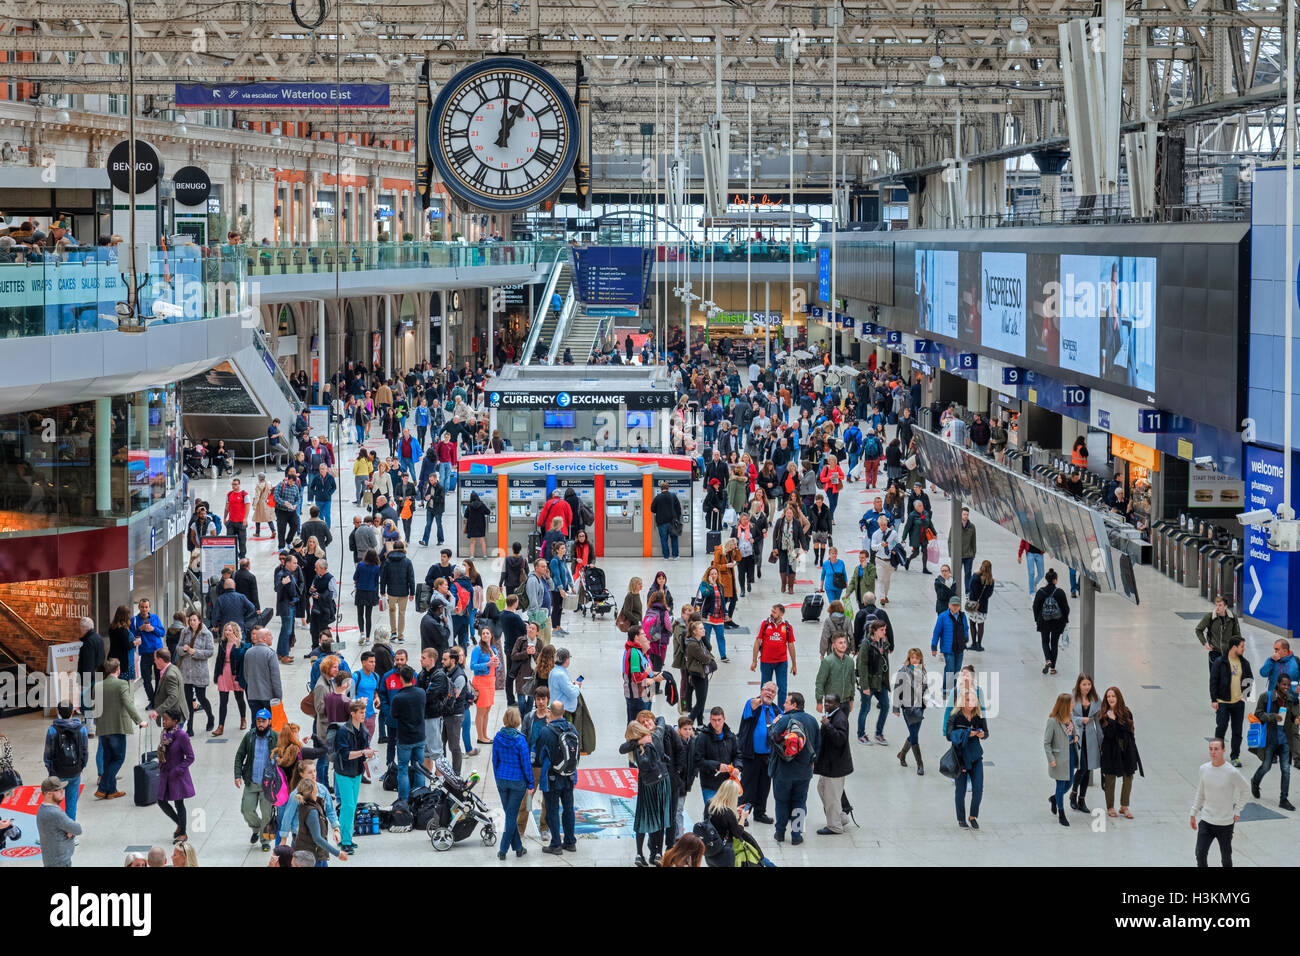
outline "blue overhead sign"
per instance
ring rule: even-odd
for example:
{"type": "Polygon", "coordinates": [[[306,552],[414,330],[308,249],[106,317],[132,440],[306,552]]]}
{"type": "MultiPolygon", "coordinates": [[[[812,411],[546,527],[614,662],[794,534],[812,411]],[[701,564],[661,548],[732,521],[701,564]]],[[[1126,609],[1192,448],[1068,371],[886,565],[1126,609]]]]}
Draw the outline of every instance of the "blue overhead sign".
{"type": "Polygon", "coordinates": [[[1025,384],[1027,379],[1026,369],[1018,367],[1004,367],[1002,370],[1002,384],[1005,386],[1019,386],[1025,384]]]}
{"type": "Polygon", "coordinates": [[[830,303],[830,250],[822,247],[818,252],[818,300],[830,303]]]}
{"type": "Polygon", "coordinates": [[[1063,390],[1064,405],[1069,408],[1080,408],[1088,406],[1090,394],[1088,388],[1079,386],[1066,386],[1063,390]]]}
{"type": "Polygon", "coordinates": [[[978,367],[978,355],[975,353],[958,353],[956,361],[955,368],[962,370],[976,370],[978,367]]]}
{"type": "Polygon", "coordinates": [[[381,84],[287,83],[208,84],[176,84],[175,103],[176,107],[211,108],[250,108],[254,107],[348,109],[389,107],[389,85],[381,84]]]}
{"type": "Polygon", "coordinates": [[[890,345],[902,345],[902,332],[898,330],[890,330],[886,329],[884,334],[886,343],[890,345]]]}
{"type": "MultiPolygon", "coordinates": [[[[1290,553],[1270,550],[1264,528],[1255,526],[1245,528],[1244,563],[1240,613],[1284,631],[1291,631],[1296,626],[1290,615],[1290,595],[1300,593],[1300,582],[1296,573],[1300,566],[1290,553]]],[[[1266,508],[1274,512],[1283,499],[1283,455],[1277,451],[1253,445],[1245,445],[1245,461],[1246,507],[1250,510],[1266,508]]]]}

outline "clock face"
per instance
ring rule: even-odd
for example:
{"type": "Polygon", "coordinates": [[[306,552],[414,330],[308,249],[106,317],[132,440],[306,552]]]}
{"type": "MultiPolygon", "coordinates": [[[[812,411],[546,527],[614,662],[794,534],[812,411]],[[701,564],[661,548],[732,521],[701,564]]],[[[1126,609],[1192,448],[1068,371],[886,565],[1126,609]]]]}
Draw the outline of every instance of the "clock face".
{"type": "Polygon", "coordinates": [[[430,125],[430,152],[448,190],[474,206],[498,210],[524,209],[555,193],[569,172],[577,152],[577,116],[571,98],[550,74],[527,61],[493,57],[462,70],[443,87],[434,105],[430,125]]]}

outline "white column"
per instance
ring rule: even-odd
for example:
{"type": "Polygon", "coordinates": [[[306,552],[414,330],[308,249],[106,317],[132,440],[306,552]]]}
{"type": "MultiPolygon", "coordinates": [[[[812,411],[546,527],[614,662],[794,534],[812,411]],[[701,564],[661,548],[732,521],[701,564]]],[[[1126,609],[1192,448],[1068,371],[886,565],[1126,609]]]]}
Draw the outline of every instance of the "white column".
{"type": "Polygon", "coordinates": [[[488,368],[492,368],[494,361],[494,328],[496,287],[489,287],[488,292],[488,323],[486,348],[488,368]]]}
{"type": "Polygon", "coordinates": [[[318,301],[318,328],[317,332],[319,372],[318,377],[319,393],[323,399],[325,392],[325,384],[329,379],[326,361],[327,354],[326,341],[326,303],[323,298],[318,301]]]}

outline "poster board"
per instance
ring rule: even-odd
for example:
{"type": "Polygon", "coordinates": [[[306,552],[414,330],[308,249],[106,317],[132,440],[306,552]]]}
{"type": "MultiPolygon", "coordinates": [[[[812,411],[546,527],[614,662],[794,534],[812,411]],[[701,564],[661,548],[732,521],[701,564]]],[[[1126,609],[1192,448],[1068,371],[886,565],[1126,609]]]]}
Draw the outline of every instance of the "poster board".
{"type": "Polygon", "coordinates": [[[54,713],[60,700],[68,700],[78,704],[80,700],[80,681],[77,672],[77,663],[81,646],[81,640],[68,643],[53,645],[48,648],[47,677],[46,691],[43,703],[43,713],[48,717],[54,713]]]}
{"type": "Polygon", "coordinates": [[[224,537],[204,537],[201,541],[201,577],[203,590],[207,592],[209,579],[219,577],[223,568],[228,567],[234,569],[238,567],[237,554],[237,538],[224,537]]]}

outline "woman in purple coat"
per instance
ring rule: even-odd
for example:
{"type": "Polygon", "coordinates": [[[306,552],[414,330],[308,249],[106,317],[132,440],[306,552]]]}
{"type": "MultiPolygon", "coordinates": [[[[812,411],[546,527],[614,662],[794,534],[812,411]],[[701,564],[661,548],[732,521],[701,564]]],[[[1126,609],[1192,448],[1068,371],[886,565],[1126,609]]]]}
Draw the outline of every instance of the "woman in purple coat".
{"type": "Polygon", "coordinates": [[[162,713],[163,732],[158,750],[159,763],[158,806],[175,823],[174,842],[186,840],[186,811],[184,800],[194,796],[195,792],[189,769],[195,760],[190,738],[181,725],[186,717],[178,709],[162,713]]]}

